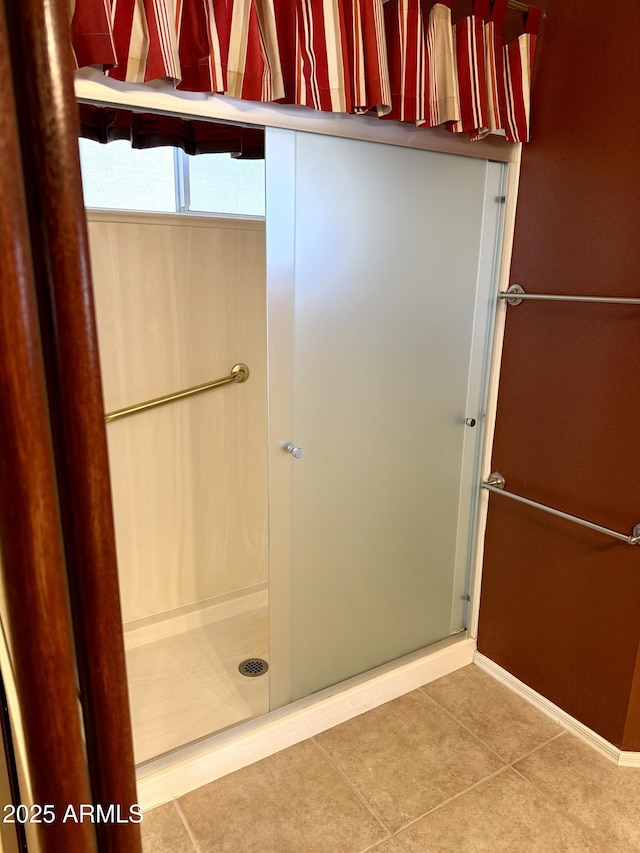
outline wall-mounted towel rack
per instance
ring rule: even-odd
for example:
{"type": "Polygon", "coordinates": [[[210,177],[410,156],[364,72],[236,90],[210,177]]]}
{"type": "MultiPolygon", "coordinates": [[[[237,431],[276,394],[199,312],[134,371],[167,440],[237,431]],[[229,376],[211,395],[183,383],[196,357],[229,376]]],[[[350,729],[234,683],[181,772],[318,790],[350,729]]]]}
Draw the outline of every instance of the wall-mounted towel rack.
{"type": "Polygon", "coordinates": [[[242,383],[248,380],[250,373],[248,366],[242,363],[238,363],[232,367],[229,375],[219,379],[188,388],[178,392],[149,400],[135,405],[110,412],[105,415],[105,422],[109,422],[146,410],[160,406],[181,399],[197,395],[213,389],[233,383],[242,383]]]}
{"type": "Polygon", "coordinates": [[[509,305],[516,306],[525,300],[536,301],[555,301],[572,302],[595,303],[617,304],[624,305],[640,305],[640,298],[611,297],[570,295],[546,294],[528,294],[519,284],[514,284],[509,287],[507,291],[498,293],[498,299],[506,300],[509,305]]]}
{"type": "Polygon", "coordinates": [[[617,539],[631,545],[640,545],[640,524],[636,525],[630,535],[626,535],[561,511],[505,490],[505,479],[499,472],[493,472],[487,480],[482,482],[481,487],[494,493],[503,495],[508,498],[588,528],[617,539]]]}

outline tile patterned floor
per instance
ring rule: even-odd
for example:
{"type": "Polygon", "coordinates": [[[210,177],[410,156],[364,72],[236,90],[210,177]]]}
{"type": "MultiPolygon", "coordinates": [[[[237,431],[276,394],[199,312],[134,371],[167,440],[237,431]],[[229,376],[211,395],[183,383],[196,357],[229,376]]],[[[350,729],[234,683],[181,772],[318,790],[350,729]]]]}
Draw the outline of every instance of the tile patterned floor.
{"type": "Polygon", "coordinates": [[[472,665],[286,750],[210,784],[144,815],[143,829],[144,853],[426,853],[617,853],[640,851],[640,770],[617,767],[486,674],[472,665]]]}

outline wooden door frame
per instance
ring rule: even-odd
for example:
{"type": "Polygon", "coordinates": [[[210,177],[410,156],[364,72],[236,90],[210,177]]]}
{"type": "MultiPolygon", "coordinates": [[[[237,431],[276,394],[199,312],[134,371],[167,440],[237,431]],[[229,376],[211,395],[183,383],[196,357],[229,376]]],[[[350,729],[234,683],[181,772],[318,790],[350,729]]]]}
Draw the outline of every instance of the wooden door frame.
{"type": "Polygon", "coordinates": [[[67,0],[25,0],[11,4],[1,0],[0,13],[9,33],[0,40],[8,47],[1,59],[2,111],[2,225],[14,240],[4,248],[0,310],[3,322],[1,370],[3,401],[0,429],[4,448],[18,448],[3,459],[0,493],[0,532],[18,691],[29,755],[28,762],[35,803],[57,803],[56,820],[41,831],[42,851],[141,853],[139,818],[129,810],[137,801],[120,607],[106,439],[89,258],[78,154],[78,119],[73,87],[67,0]],[[61,823],[65,803],[115,806],[123,822],[61,823]],[[76,694],[76,665],[82,706],[82,724],[76,694]]]}

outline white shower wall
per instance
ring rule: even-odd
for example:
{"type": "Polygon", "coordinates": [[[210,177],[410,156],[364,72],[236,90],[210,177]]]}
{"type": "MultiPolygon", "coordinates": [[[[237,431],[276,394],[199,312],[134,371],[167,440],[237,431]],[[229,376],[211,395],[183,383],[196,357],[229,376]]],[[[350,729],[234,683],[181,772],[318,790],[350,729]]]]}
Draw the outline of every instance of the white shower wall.
{"type": "Polygon", "coordinates": [[[188,216],[88,211],[88,222],[106,412],[227,375],[234,363],[245,362],[251,370],[250,380],[107,424],[124,623],[128,623],[264,584],[267,579],[267,432],[265,277],[264,223],[260,221],[188,216]]]}

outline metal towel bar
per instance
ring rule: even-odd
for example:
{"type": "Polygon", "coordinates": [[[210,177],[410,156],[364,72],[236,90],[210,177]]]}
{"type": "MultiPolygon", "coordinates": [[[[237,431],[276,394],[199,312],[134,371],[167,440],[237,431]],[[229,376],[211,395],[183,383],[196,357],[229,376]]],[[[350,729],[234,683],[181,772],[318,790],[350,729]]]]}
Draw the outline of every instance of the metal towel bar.
{"type": "Polygon", "coordinates": [[[631,535],[626,535],[561,511],[504,490],[505,480],[501,473],[495,472],[490,475],[489,479],[481,484],[482,488],[494,493],[503,495],[508,498],[580,525],[617,539],[631,545],[640,545],[640,523],[635,526],[631,535]]]}
{"type": "Polygon", "coordinates": [[[613,304],[628,305],[640,305],[640,298],[611,297],[550,294],[527,294],[519,284],[514,284],[509,287],[507,291],[498,293],[498,298],[507,301],[509,305],[516,306],[525,300],[536,301],[552,301],[613,304]]]}
{"type": "Polygon", "coordinates": [[[228,376],[202,384],[171,394],[149,400],[142,403],[110,412],[105,415],[105,422],[109,422],[146,410],[160,406],[174,401],[203,393],[207,391],[233,383],[243,383],[249,378],[250,372],[246,364],[240,363],[233,366],[228,376]]]}

